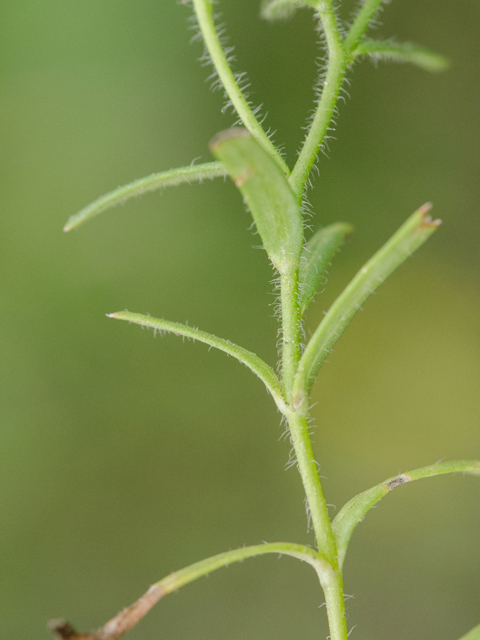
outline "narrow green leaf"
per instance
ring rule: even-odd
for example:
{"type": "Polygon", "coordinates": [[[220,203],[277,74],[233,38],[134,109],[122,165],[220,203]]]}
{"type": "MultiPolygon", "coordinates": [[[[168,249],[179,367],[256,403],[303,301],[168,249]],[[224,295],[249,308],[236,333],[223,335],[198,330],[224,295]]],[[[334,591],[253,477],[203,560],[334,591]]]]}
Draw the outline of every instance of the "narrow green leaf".
{"type": "Polygon", "coordinates": [[[226,170],[220,162],[213,162],[199,165],[193,165],[154,174],[120,187],[102,196],[69,218],[64,228],[66,232],[78,227],[82,224],[105,210],[123,203],[131,198],[139,196],[143,194],[170,186],[174,186],[195,181],[201,182],[205,179],[212,179],[216,177],[226,176],[226,170]]]}
{"type": "Polygon", "coordinates": [[[214,20],[214,0],[192,0],[195,12],[205,45],[220,80],[235,110],[243,124],[279,165],[285,174],[289,175],[289,168],[258,120],[249,102],[242,91],[237,78],[230,67],[229,56],[223,48],[214,20]]]}
{"type": "Polygon", "coordinates": [[[440,224],[439,220],[432,221],[428,214],[432,205],[426,204],[413,214],[382,248],[367,262],[333,304],[313,335],[306,348],[300,361],[294,387],[294,397],[298,406],[307,400],[305,395],[313,383],[321,365],[338,339],[367,298],[377,289],[379,285],[425,242],[440,224]]]}
{"type": "Polygon", "coordinates": [[[263,0],[261,7],[261,17],[270,21],[281,20],[285,20],[291,18],[302,4],[294,0],[263,0]]]}
{"type": "Polygon", "coordinates": [[[362,37],[379,11],[382,4],[386,3],[387,0],[363,0],[361,8],[357,13],[350,29],[344,41],[344,48],[346,53],[348,54],[355,49],[361,40],[362,37]]]}
{"type": "Polygon", "coordinates": [[[352,53],[353,58],[364,55],[367,55],[374,60],[382,60],[407,63],[413,64],[427,71],[434,72],[439,72],[445,70],[450,65],[446,58],[427,49],[411,43],[399,43],[391,41],[366,40],[360,43],[352,53]]]}
{"type": "MultiPolygon", "coordinates": [[[[341,570],[351,536],[356,526],[376,503],[398,486],[416,480],[451,473],[465,473],[480,476],[480,461],[470,460],[458,460],[435,464],[393,477],[356,496],[346,503],[335,518],[332,525],[337,544],[339,564],[341,570]]],[[[466,636],[465,640],[478,640],[476,635],[466,636]]]]}
{"type": "Polygon", "coordinates": [[[480,624],[473,629],[465,635],[460,638],[459,640],[480,640],[480,624]]]}
{"type": "Polygon", "coordinates": [[[303,240],[303,227],[300,207],[290,187],[287,179],[275,161],[263,147],[244,128],[235,128],[220,133],[212,141],[210,145],[213,154],[222,161],[232,179],[242,194],[250,210],[267,253],[276,269],[282,274],[295,272],[299,266],[303,240]]]}
{"type": "Polygon", "coordinates": [[[182,324],[126,311],[108,314],[108,317],[123,320],[162,332],[168,332],[203,342],[222,351],[234,357],[253,371],[263,382],[272,395],[280,410],[284,411],[284,402],[279,381],[273,369],[254,353],[247,350],[229,341],[189,326],[182,324]]]}
{"type": "Polygon", "coordinates": [[[170,593],[191,582],[218,569],[248,558],[271,553],[282,555],[288,555],[311,564],[315,569],[321,568],[326,565],[326,562],[318,552],[307,546],[291,543],[272,543],[245,547],[220,554],[196,563],[172,574],[155,584],[163,589],[165,593],[170,593]]]}
{"type": "Polygon", "coordinates": [[[304,314],[318,289],[326,269],[330,263],[338,249],[344,241],[347,236],[353,232],[353,226],[343,223],[335,223],[316,232],[304,248],[300,265],[299,276],[299,302],[302,316],[304,314]]]}

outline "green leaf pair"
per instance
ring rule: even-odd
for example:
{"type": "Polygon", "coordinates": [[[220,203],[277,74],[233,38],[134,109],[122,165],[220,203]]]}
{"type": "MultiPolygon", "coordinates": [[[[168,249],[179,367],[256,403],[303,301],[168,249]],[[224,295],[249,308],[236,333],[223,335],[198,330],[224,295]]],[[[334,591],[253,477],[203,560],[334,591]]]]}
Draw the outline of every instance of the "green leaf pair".
{"type": "MultiPolygon", "coordinates": [[[[131,197],[162,187],[229,174],[242,194],[250,209],[265,248],[273,264],[281,275],[298,273],[298,300],[300,316],[304,314],[319,287],[325,270],[352,227],[344,223],[333,224],[317,232],[303,249],[303,226],[300,207],[283,172],[268,152],[244,129],[232,129],[218,134],[211,143],[212,152],[222,161],[163,172],[134,182],[103,196],[71,218],[65,228],[70,231],[95,215],[131,197]]],[[[336,341],[367,297],[412,253],[430,236],[440,223],[428,218],[429,205],[425,205],[415,213],[372,259],[368,261],[334,303],[312,337],[300,361],[295,379],[294,398],[296,403],[303,403],[321,365],[336,341]]],[[[226,341],[183,325],[136,314],[120,313],[116,317],[195,338],[229,353],[251,368],[262,380],[274,397],[278,406],[283,410],[284,402],[279,381],[271,368],[254,354],[226,341]]]]}
{"type": "Polygon", "coordinates": [[[426,204],[417,210],[372,258],[365,264],[335,301],[309,341],[300,361],[294,387],[294,396],[298,407],[305,401],[305,392],[310,389],[322,364],[343,332],[367,298],[412,254],[425,242],[439,226],[441,220],[432,220],[429,215],[431,204],[426,204]]]}

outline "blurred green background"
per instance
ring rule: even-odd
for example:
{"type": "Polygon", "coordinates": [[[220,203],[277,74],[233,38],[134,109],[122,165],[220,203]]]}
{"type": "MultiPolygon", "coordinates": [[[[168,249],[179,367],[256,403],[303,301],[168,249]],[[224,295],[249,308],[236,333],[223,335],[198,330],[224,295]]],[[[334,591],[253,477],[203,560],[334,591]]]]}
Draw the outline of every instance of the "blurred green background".
{"type": "MultiPolygon", "coordinates": [[[[289,452],[276,411],[259,381],[237,362],[205,347],[108,320],[104,314],[126,308],[192,324],[233,340],[275,363],[276,323],[272,316],[271,271],[264,252],[250,249],[260,241],[248,231],[250,221],[232,184],[219,181],[152,194],[108,213],[73,234],[62,234],[65,218],[99,195],[135,178],[209,157],[208,140],[235,120],[220,113],[222,94],[210,92],[188,21],[193,9],[170,0],[19,0],[1,3],[0,78],[1,200],[0,299],[0,637],[10,640],[47,639],[46,620],[64,615],[83,631],[101,624],[167,573],[217,552],[263,541],[311,542],[297,470],[284,470],[289,452]]],[[[311,194],[315,227],[338,220],[354,223],[357,232],[336,260],[326,289],[309,312],[307,333],[311,332],[336,294],[374,250],[422,203],[431,199],[444,224],[432,240],[368,301],[329,359],[314,390],[315,445],[329,503],[339,508],[349,497],[393,474],[444,459],[480,457],[479,121],[480,85],[478,38],[480,6],[477,0],[397,1],[386,9],[379,35],[420,42],[450,57],[451,70],[435,77],[408,66],[359,64],[351,75],[350,99],[340,107],[339,125],[311,194]]],[[[402,488],[371,512],[355,533],[346,564],[349,622],[358,640],[454,640],[480,621],[480,485],[477,478],[441,477],[402,488]]],[[[129,637],[133,640],[320,638],[327,633],[320,589],[310,568],[291,560],[268,557],[248,561],[189,586],[162,601],[129,637]]],[[[258,19],[258,0],[222,0],[221,9],[237,54],[236,70],[248,70],[254,101],[268,111],[267,122],[293,162],[312,103],[317,47],[309,10],[302,11],[290,22],[272,25],[258,19]]]]}

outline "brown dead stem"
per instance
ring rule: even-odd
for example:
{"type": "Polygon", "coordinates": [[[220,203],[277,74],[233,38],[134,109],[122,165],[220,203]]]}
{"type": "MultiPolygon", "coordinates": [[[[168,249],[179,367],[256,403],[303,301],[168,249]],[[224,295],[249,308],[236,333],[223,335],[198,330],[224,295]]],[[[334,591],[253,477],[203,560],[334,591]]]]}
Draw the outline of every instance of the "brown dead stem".
{"type": "Polygon", "coordinates": [[[122,637],[135,626],[168,591],[159,586],[153,585],[146,593],[133,604],[123,610],[97,631],[85,633],[77,633],[71,625],[63,620],[52,621],[49,625],[55,636],[59,640],[116,640],[122,637]]]}

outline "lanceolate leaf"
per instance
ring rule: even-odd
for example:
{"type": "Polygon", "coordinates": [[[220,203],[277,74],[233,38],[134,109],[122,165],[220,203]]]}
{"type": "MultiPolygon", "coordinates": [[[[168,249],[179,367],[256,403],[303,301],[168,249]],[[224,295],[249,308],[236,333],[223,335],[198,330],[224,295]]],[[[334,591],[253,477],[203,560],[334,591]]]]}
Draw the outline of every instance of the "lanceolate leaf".
{"type": "Polygon", "coordinates": [[[108,317],[123,320],[162,332],[169,332],[199,341],[221,350],[234,357],[253,371],[263,382],[272,395],[280,410],[284,410],[284,403],[279,381],[273,369],[254,353],[247,350],[229,341],[189,326],[182,324],[126,311],[108,314],[108,317]]]}
{"type": "Polygon", "coordinates": [[[367,55],[375,60],[381,60],[398,62],[411,63],[427,71],[434,72],[442,71],[448,68],[449,64],[446,58],[427,49],[411,43],[399,43],[392,41],[365,40],[358,45],[356,49],[352,53],[352,57],[367,55]]]}
{"type": "Polygon", "coordinates": [[[345,51],[349,53],[356,48],[363,35],[370,25],[380,9],[382,4],[386,3],[386,0],[364,0],[360,9],[357,13],[350,29],[345,39],[344,44],[345,51]]]}
{"type": "Polygon", "coordinates": [[[184,183],[201,182],[205,179],[212,179],[216,177],[226,176],[226,170],[220,162],[214,162],[198,165],[193,165],[154,174],[120,187],[99,198],[71,217],[64,227],[64,231],[69,231],[79,226],[93,217],[110,208],[121,204],[134,197],[140,196],[148,192],[171,186],[176,186],[184,183]]]}
{"type": "Polygon", "coordinates": [[[353,226],[342,223],[336,223],[322,229],[315,233],[303,250],[299,273],[299,302],[302,316],[308,307],[318,289],[326,269],[330,263],[336,252],[343,242],[346,236],[353,232],[353,226]]]}
{"type": "Polygon", "coordinates": [[[284,174],[270,154],[243,128],[234,128],[221,133],[215,137],[210,146],[213,154],[222,161],[232,179],[241,192],[250,210],[267,253],[276,269],[282,274],[291,273],[297,270],[299,266],[303,240],[303,228],[300,208],[284,174]]]}
{"type": "MultiPolygon", "coordinates": [[[[396,476],[352,498],[340,511],[332,523],[333,530],[337,543],[339,566],[342,567],[348,544],[354,529],[372,507],[395,488],[405,483],[424,478],[450,473],[465,473],[475,475],[480,475],[480,461],[470,460],[462,460],[439,463],[396,476]]],[[[467,635],[464,640],[478,640],[476,635],[467,635]]]]}
{"type": "Polygon", "coordinates": [[[300,361],[294,387],[294,397],[298,403],[303,403],[305,395],[313,383],[321,365],[338,339],[367,298],[375,291],[382,282],[428,239],[440,224],[439,220],[433,221],[428,215],[431,205],[427,204],[414,213],[392,237],[362,268],[333,304],[310,340],[300,361]]]}

